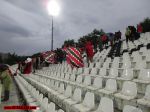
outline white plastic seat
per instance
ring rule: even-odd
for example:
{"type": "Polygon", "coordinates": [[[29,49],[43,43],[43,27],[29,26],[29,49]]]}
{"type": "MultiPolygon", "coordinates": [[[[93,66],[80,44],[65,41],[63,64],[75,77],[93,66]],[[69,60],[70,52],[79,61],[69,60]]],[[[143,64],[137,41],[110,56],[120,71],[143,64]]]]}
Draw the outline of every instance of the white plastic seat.
{"type": "Polygon", "coordinates": [[[65,76],[65,80],[67,80],[67,82],[70,78],[70,74],[67,73],[65,76]]]}
{"type": "Polygon", "coordinates": [[[97,76],[94,80],[93,85],[86,87],[91,90],[96,90],[102,88],[102,78],[98,77],[97,76]]]}
{"type": "Polygon", "coordinates": [[[142,110],[133,106],[127,105],[125,105],[123,109],[123,112],[142,112],[142,110]]]}
{"type": "Polygon", "coordinates": [[[114,108],[112,99],[110,99],[106,97],[102,97],[100,101],[100,103],[96,111],[93,112],[114,112],[114,108]]]}
{"type": "Polygon", "coordinates": [[[64,73],[61,73],[61,77],[60,75],[61,79],[64,79],[65,75],[64,73]]]}
{"type": "Polygon", "coordinates": [[[75,74],[73,74],[70,76],[70,80],[74,82],[76,77],[75,74]]]}
{"type": "Polygon", "coordinates": [[[96,62],[95,67],[96,68],[100,68],[101,66],[101,62],[96,62]]]}
{"type": "Polygon", "coordinates": [[[106,76],[106,68],[101,68],[100,70],[100,74],[99,75],[103,77],[104,76],[106,76]]]}
{"type": "Polygon", "coordinates": [[[122,68],[127,69],[131,68],[131,62],[127,60],[126,59],[123,63],[123,64],[122,68]]]}
{"type": "Polygon", "coordinates": [[[44,98],[42,101],[42,106],[43,110],[46,110],[48,107],[48,98],[44,98]]]}
{"type": "Polygon", "coordinates": [[[94,67],[94,63],[90,63],[89,68],[93,68],[94,67]]]}
{"type": "Polygon", "coordinates": [[[89,68],[84,68],[83,76],[84,75],[88,75],[90,70],[89,68]]]}
{"type": "Polygon", "coordinates": [[[97,75],[98,69],[96,68],[92,68],[92,71],[91,69],[90,75],[97,75]]]}
{"type": "Polygon", "coordinates": [[[133,78],[133,70],[131,69],[124,69],[122,74],[121,77],[116,78],[119,80],[132,80],[133,78]]]}
{"type": "Polygon", "coordinates": [[[117,68],[115,69],[119,68],[119,58],[117,57],[115,57],[112,63],[111,69],[112,68],[117,68]]]}
{"type": "Polygon", "coordinates": [[[141,68],[140,73],[138,77],[138,79],[134,79],[133,81],[135,82],[144,83],[150,83],[150,69],[142,69],[141,68]]]}
{"type": "Polygon", "coordinates": [[[87,86],[91,85],[91,76],[85,76],[85,78],[83,83],[86,87],[87,86]]]}
{"type": "Polygon", "coordinates": [[[111,68],[108,76],[104,76],[104,77],[109,78],[114,78],[118,77],[118,69],[112,68],[111,68]]]}
{"type": "Polygon", "coordinates": [[[59,99],[60,100],[62,101],[63,100],[67,98],[70,98],[72,95],[72,88],[69,84],[66,88],[67,89],[63,92],[65,93],[57,96],[59,99]]]}
{"type": "Polygon", "coordinates": [[[75,68],[73,68],[72,73],[75,74],[77,73],[77,69],[75,68]]]}
{"type": "Polygon", "coordinates": [[[139,61],[135,64],[137,65],[133,68],[138,69],[146,69],[146,61],[139,61]]]}
{"type": "Polygon", "coordinates": [[[48,103],[48,107],[46,112],[56,112],[55,107],[55,105],[52,101],[49,105],[48,103]]]}
{"type": "Polygon", "coordinates": [[[122,89],[120,93],[117,93],[116,92],[115,97],[126,100],[130,100],[136,98],[137,94],[137,87],[135,82],[127,81],[126,80],[123,84],[123,85],[122,89]]]}
{"type": "Polygon", "coordinates": [[[108,79],[106,83],[106,85],[104,89],[100,89],[99,92],[102,93],[109,95],[115,93],[117,90],[117,83],[115,79],[108,79]]]}
{"type": "Polygon", "coordinates": [[[80,104],[73,105],[73,109],[76,111],[79,110],[77,111],[84,112],[88,112],[92,109],[93,109],[95,105],[94,94],[95,93],[87,92],[85,95],[83,102],[80,104]]]}
{"type": "Polygon", "coordinates": [[[60,83],[60,87],[58,89],[59,94],[60,93],[64,93],[65,89],[64,91],[65,86],[64,88],[64,83],[60,83]]]}
{"type": "Polygon", "coordinates": [[[75,104],[80,103],[82,99],[81,98],[81,93],[82,95],[81,89],[77,88],[76,88],[72,97],[68,99],[64,99],[64,104],[66,108],[66,110],[68,110],[69,111],[71,106],[75,104]]]}
{"type": "Polygon", "coordinates": [[[78,75],[83,73],[83,68],[78,68],[77,73],[78,75]]]}
{"type": "Polygon", "coordinates": [[[65,112],[61,109],[59,109],[58,112],[65,112]]]}
{"type": "Polygon", "coordinates": [[[76,81],[76,83],[80,84],[80,82],[81,84],[83,79],[82,75],[78,75],[76,81]]]}
{"type": "Polygon", "coordinates": [[[150,107],[150,86],[149,84],[146,88],[145,95],[143,98],[137,100],[137,103],[142,105],[150,107]]]}

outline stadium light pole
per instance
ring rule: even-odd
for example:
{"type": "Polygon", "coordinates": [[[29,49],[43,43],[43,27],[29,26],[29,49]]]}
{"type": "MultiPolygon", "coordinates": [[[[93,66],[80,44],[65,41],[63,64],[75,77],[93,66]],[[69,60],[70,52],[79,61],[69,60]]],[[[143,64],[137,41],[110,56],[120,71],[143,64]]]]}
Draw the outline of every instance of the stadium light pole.
{"type": "Polygon", "coordinates": [[[53,50],[53,29],[54,31],[53,22],[54,16],[58,16],[60,11],[60,8],[58,2],[57,4],[57,0],[49,0],[49,3],[48,1],[47,6],[48,14],[52,16],[52,29],[51,42],[51,50],[53,50]]]}

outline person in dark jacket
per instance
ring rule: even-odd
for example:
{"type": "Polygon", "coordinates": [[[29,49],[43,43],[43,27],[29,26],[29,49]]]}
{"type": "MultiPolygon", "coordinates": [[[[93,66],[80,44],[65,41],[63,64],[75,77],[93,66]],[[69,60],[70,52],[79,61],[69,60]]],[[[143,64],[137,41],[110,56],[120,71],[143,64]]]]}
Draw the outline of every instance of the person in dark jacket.
{"type": "Polygon", "coordinates": [[[10,100],[9,99],[10,90],[12,82],[11,75],[9,68],[7,65],[0,65],[0,79],[1,79],[3,83],[4,93],[4,99],[3,97],[2,102],[10,100]]]}

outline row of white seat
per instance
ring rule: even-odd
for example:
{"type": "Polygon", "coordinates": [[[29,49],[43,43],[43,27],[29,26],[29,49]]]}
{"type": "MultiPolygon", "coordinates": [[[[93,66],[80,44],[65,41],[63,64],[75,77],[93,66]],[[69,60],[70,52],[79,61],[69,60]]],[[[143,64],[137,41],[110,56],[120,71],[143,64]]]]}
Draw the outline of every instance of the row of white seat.
{"type": "MultiPolygon", "coordinates": [[[[81,82],[81,78],[80,76],[77,80],[79,81],[75,82],[63,81],[56,78],[44,77],[33,75],[30,76],[38,81],[50,87],[55,89],[59,89],[59,87],[63,87],[61,88],[64,92],[64,85],[68,85],[68,84],[73,86],[74,87],[82,88],[82,90],[87,91],[91,91],[96,94],[100,96],[109,96],[114,99],[120,98],[119,99],[123,100],[121,101],[131,100],[128,102],[132,103],[131,102],[137,106],[138,105],[136,101],[138,101],[137,96],[137,92],[136,83],[129,81],[124,82],[123,85],[122,89],[121,91],[117,91],[117,87],[116,82],[114,79],[108,79],[104,88],[102,85],[102,79],[100,78],[95,78],[93,85],[90,85],[89,77],[82,83],[81,82]]],[[[124,104],[119,102],[120,101],[116,101],[116,103],[115,103],[117,108],[122,109],[124,104]],[[120,103],[117,103],[118,102],[120,103]]],[[[143,103],[140,105],[149,106],[149,104],[143,103]]],[[[150,89],[148,85],[146,91],[147,92],[150,91],[150,89]]],[[[146,101],[147,101],[147,97],[145,100],[145,95],[142,99],[146,101]]],[[[145,93],[145,94],[146,95],[148,93],[145,93]]]]}
{"type": "MultiPolygon", "coordinates": [[[[30,77],[25,77],[26,79],[31,81],[31,83],[36,84],[37,84],[37,87],[41,87],[42,89],[44,88],[49,94],[49,98],[51,99],[59,105],[67,111],[65,112],[115,112],[114,109],[114,103],[112,99],[107,97],[101,97],[99,105],[97,106],[95,102],[95,94],[93,92],[87,91],[85,94],[84,98],[82,98],[82,92],[81,88],[76,87],[74,90],[73,94],[72,91],[73,87],[71,85],[67,85],[66,88],[67,89],[64,89],[64,85],[62,82],[58,88],[58,84],[59,83],[55,84],[55,87],[51,87],[53,86],[47,82],[40,82],[34,79],[28,78],[30,77]]],[[[141,109],[136,108],[131,106],[124,106],[123,112],[132,112],[135,108],[136,112],[142,112],[141,109]]],[[[142,111],[145,112],[147,111],[142,111]]]]}
{"type": "Polygon", "coordinates": [[[45,99],[42,93],[40,94],[38,90],[37,90],[30,84],[24,79],[20,76],[18,75],[16,76],[15,77],[15,82],[16,80],[18,87],[19,85],[19,88],[21,91],[27,103],[27,105],[33,106],[37,106],[37,109],[36,110],[32,110],[32,112],[50,112],[51,109],[51,112],[65,112],[61,109],[57,110],[55,108],[55,104],[52,102],[50,102],[49,104],[48,99],[46,96],[45,99]]]}
{"type": "MultiPolygon", "coordinates": [[[[61,79],[69,80],[74,82],[75,80],[76,79],[81,79],[79,80],[85,79],[83,78],[87,75],[91,78],[89,79],[93,79],[97,77],[105,79],[109,79],[110,78],[115,79],[120,83],[121,81],[121,84],[125,81],[132,81],[137,83],[138,87],[138,91],[143,92],[145,91],[145,87],[149,84],[150,84],[150,69],[141,69],[140,71],[136,71],[134,73],[134,70],[130,69],[119,70],[117,69],[110,69],[108,72],[107,69],[103,68],[99,70],[99,73],[96,72],[98,72],[96,68],[93,68],[89,74],[89,68],[85,68],[84,71],[84,73],[82,68],[81,68],[76,72],[68,72],[70,71],[66,72],[62,72],[64,71],[58,72],[43,71],[39,71],[36,73],[43,75],[41,74],[45,75],[58,78],[61,79]],[[81,77],[80,74],[81,76],[82,74],[82,78],[78,78],[76,77],[81,77]]],[[[119,89],[121,86],[121,85],[119,85],[119,89]]]]}

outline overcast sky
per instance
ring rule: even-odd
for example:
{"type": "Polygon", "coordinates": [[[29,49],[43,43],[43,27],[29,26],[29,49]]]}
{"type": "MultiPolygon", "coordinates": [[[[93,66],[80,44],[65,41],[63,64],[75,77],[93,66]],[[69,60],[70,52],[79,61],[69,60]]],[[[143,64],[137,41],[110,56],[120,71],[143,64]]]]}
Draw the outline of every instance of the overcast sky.
{"type": "MultiPolygon", "coordinates": [[[[141,21],[146,17],[150,17],[150,0],[57,0],[61,8],[60,16],[54,17],[54,48],[59,47],[63,44],[64,40],[69,39],[73,39],[77,40],[80,37],[91,32],[95,28],[99,29],[103,28],[107,32],[114,32],[119,30],[123,31],[127,25],[135,25],[141,21]]],[[[51,47],[51,16],[48,15],[45,5],[46,0],[0,0],[0,52],[14,52],[20,55],[30,55],[39,52],[49,50],[51,47]]]]}

